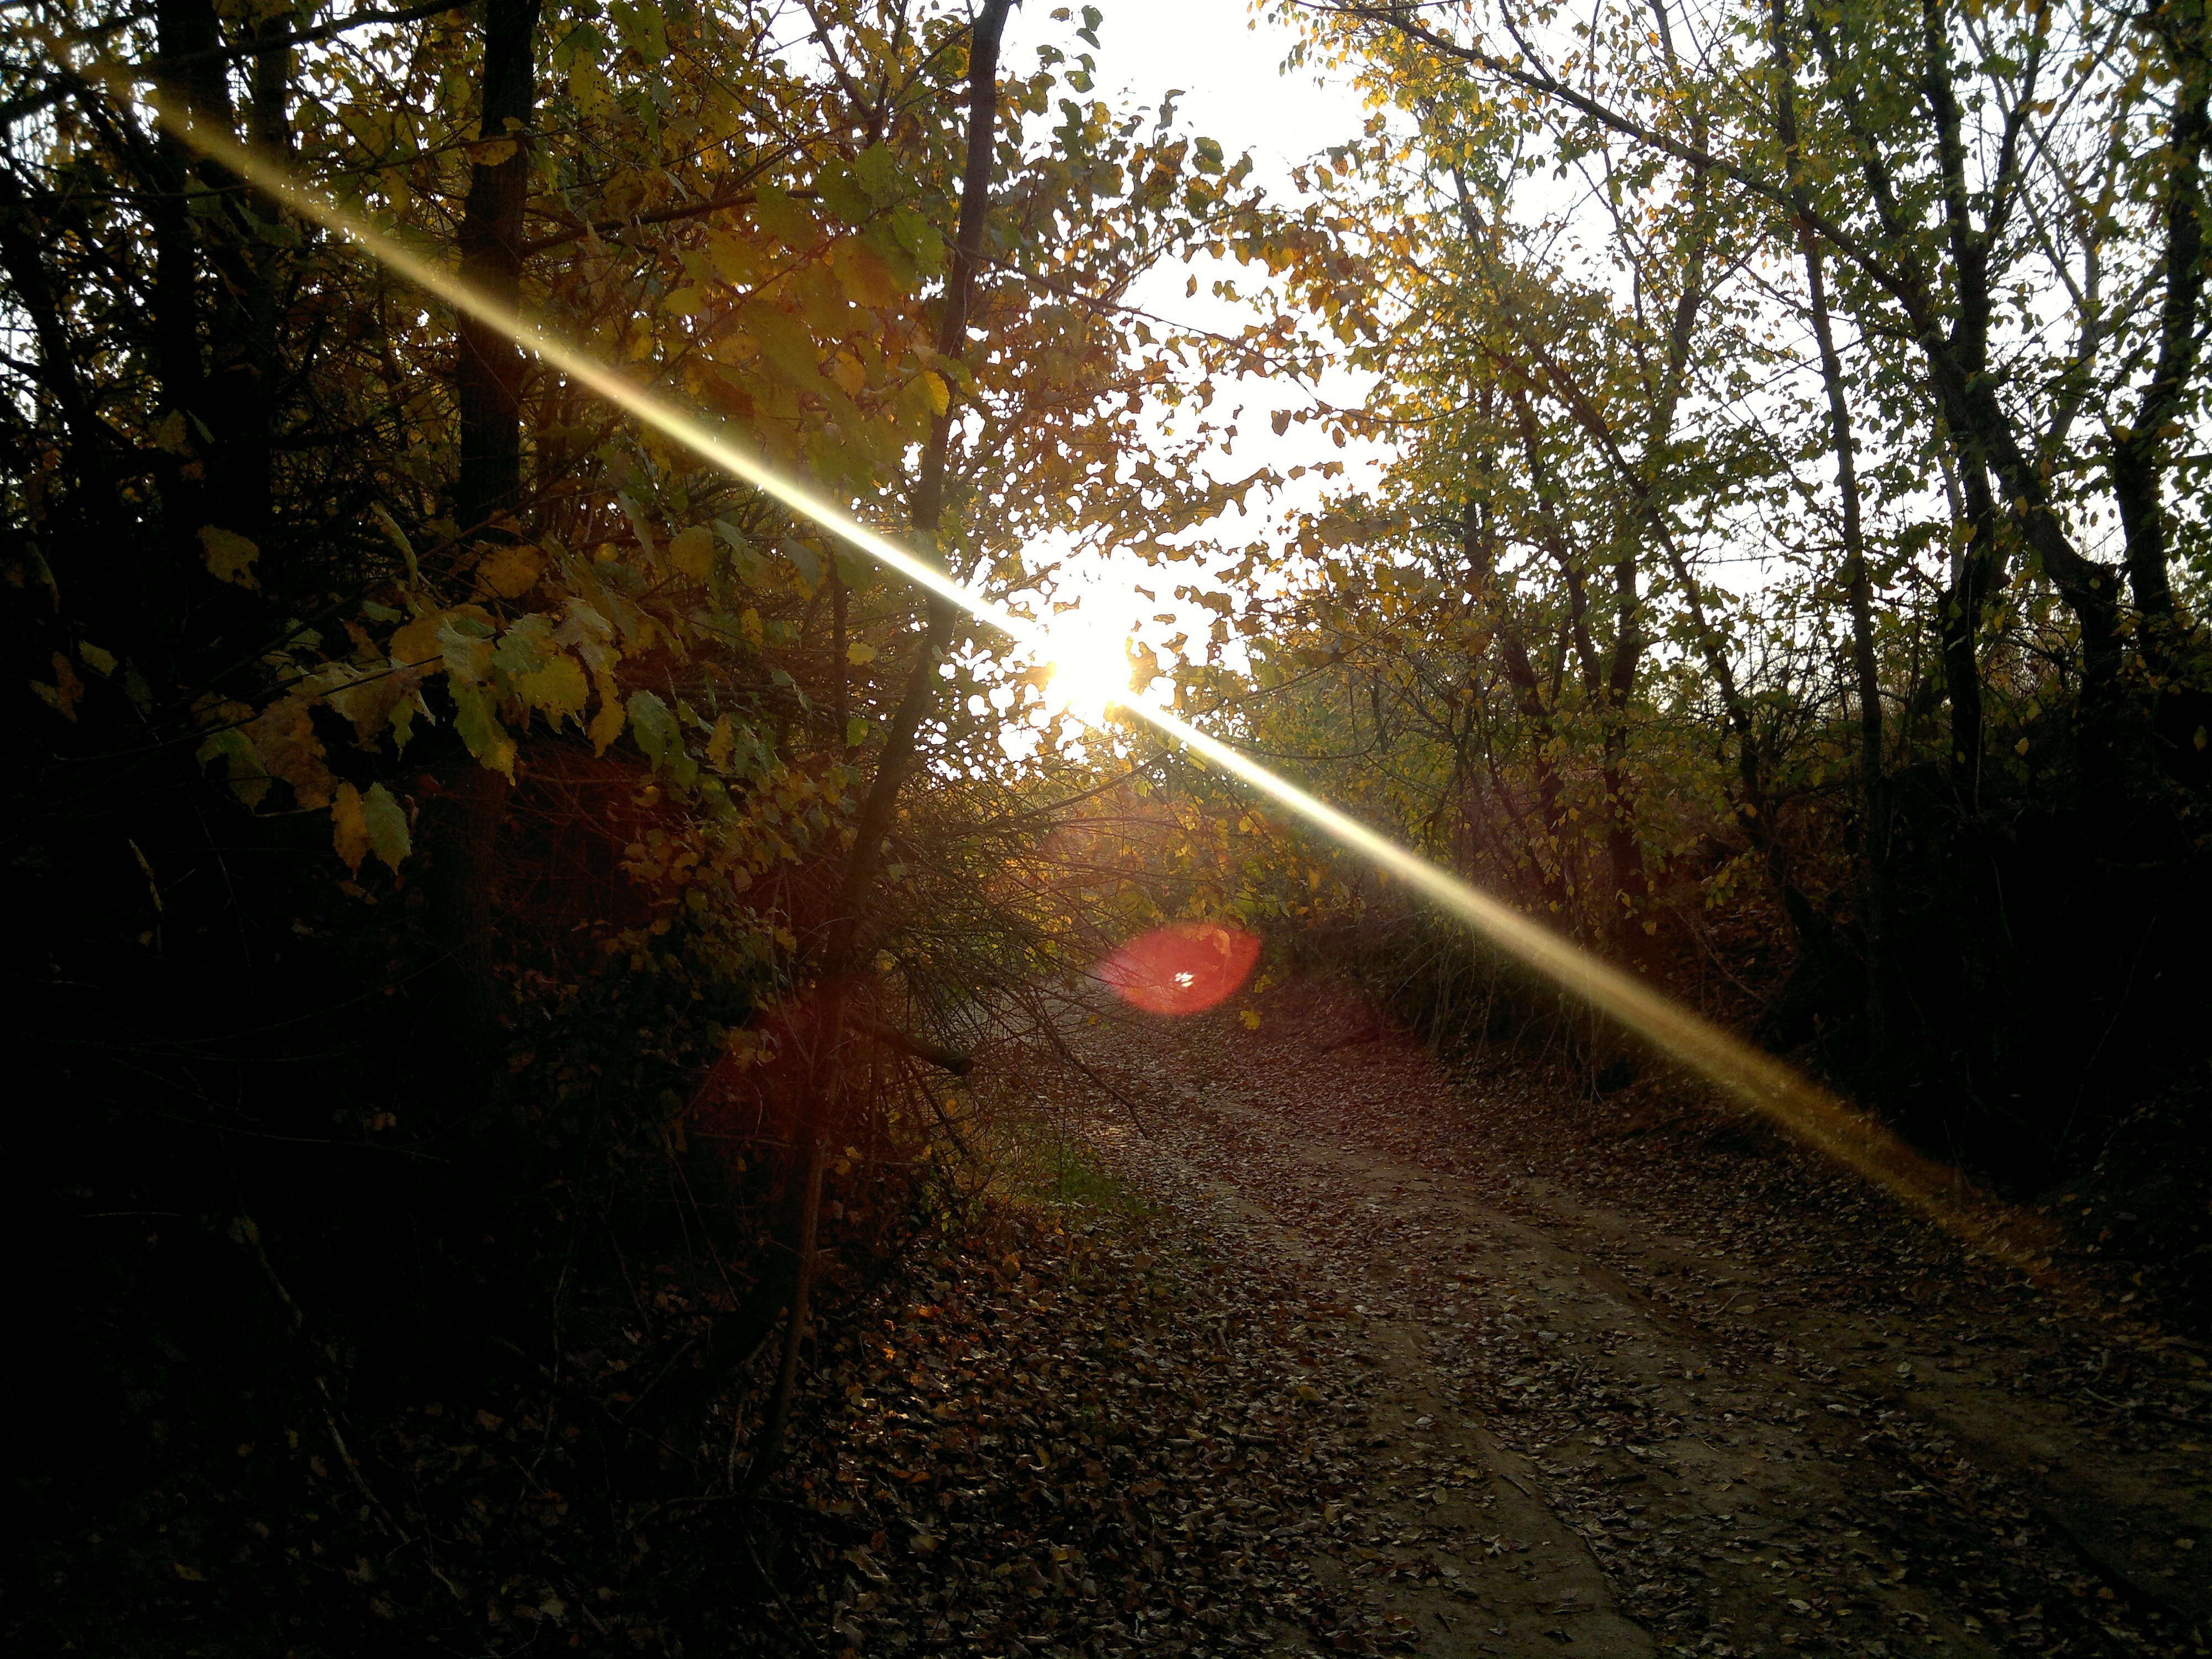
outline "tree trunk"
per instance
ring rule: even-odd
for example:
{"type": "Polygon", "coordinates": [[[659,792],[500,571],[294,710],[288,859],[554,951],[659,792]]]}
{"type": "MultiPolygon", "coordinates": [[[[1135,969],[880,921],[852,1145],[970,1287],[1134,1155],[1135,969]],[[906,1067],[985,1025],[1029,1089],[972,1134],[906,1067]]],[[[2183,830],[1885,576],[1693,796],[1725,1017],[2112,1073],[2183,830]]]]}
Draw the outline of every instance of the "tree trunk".
{"type": "MultiPolygon", "coordinates": [[[[186,440],[197,452],[204,447],[203,428],[209,429],[198,272],[198,238],[187,207],[195,172],[190,151],[181,140],[164,130],[155,140],[156,169],[148,207],[154,242],[152,324],[163,406],[185,422],[186,440]]],[[[163,82],[199,118],[229,127],[231,112],[222,61],[220,27],[210,0],[160,0],[157,9],[156,70],[163,82]]],[[[206,458],[197,468],[170,454],[158,465],[167,538],[178,570],[187,582],[198,562],[198,532],[207,521],[206,458]]]]}
{"type": "Polygon", "coordinates": [[[2124,531],[2130,593],[2142,623],[2137,640],[2157,689],[2156,727],[2168,771],[2199,775],[2205,761],[2195,744],[2207,702],[2203,693],[2171,684],[2179,632],[2168,566],[2171,540],[2163,492],[2172,463],[2172,439],[2183,416],[2189,388],[2201,359],[2201,313],[2205,276],[2203,156],[2212,128],[2212,60],[2208,60],[2204,0],[2154,9],[2147,21],[2165,44],[2178,83],[2163,213],[2166,245],[2158,360],[2130,423],[2113,427],[2107,466],[2124,531]]]}
{"type": "MultiPolygon", "coordinates": [[[[461,280],[505,309],[519,306],[522,266],[521,238],[528,184],[530,126],[534,107],[534,40],[542,0],[485,0],[479,142],[485,145],[512,144],[510,152],[475,162],[459,239],[461,280]]],[[[497,514],[514,511],[520,495],[520,389],[525,370],[524,353],[502,331],[466,316],[459,323],[455,386],[459,454],[453,517],[465,535],[481,532],[497,514]]]]}
{"type": "Polygon", "coordinates": [[[1773,0],[1772,13],[1778,88],[1778,127],[1790,164],[1792,193],[1798,202],[1797,234],[1807,275],[1809,307],[1828,404],[1831,441],[1835,456],[1844,550],[1844,577],[1851,622],[1853,664],[1860,708],[1860,764],[1864,831],[1864,876],[1862,896],[1865,1014],[1875,1096],[1885,1106],[1894,1098],[1894,1051],[1887,957],[1891,914],[1888,813],[1879,668],[1873,637],[1870,586],[1848,390],[1833,337],[1821,246],[1809,222],[1810,195],[1802,184],[1788,23],[1788,0],[1773,0]]]}
{"type": "Polygon", "coordinates": [[[1948,765],[1954,792],[1963,811],[1971,815],[1978,811],[1984,744],[1984,716],[1978,660],[1979,629],[1989,599],[2004,582],[2006,564],[1999,512],[1986,469],[1978,454],[1954,446],[1954,460],[1965,503],[1966,540],[1951,548],[1948,585],[1942,596],[1940,627],[1947,700],[1950,714],[1948,765]]]}
{"type": "Polygon", "coordinates": [[[1538,860],[1540,884],[1547,904],[1554,913],[1565,910],[1569,896],[1565,877],[1565,809],[1553,752],[1555,729],[1535,672],[1496,579],[1494,557],[1476,501],[1470,495],[1462,504],[1462,541],[1469,580],[1479,599],[1491,607],[1495,619],[1492,629],[1519,711],[1530,727],[1540,813],[1550,857],[1538,860]]]}

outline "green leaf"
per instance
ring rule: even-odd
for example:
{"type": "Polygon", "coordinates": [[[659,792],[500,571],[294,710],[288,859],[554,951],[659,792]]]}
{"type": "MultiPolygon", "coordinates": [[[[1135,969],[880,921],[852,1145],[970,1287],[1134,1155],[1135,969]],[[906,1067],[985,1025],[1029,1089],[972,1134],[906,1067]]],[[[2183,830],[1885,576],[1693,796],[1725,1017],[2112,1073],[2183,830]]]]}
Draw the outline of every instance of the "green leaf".
{"type": "Polygon", "coordinates": [[[494,663],[495,647],[489,626],[474,617],[448,615],[440,619],[435,635],[444,665],[453,683],[480,683],[489,678],[494,663]]]}
{"type": "Polygon", "coordinates": [[[525,617],[508,628],[491,655],[490,662],[513,684],[540,671],[555,651],[550,622],[544,616],[535,614],[525,617]]]}
{"type": "Polygon", "coordinates": [[[818,348],[814,337],[799,317],[769,305],[756,305],[747,308],[744,318],[745,326],[759,344],[763,360],[793,390],[821,395],[828,390],[818,369],[818,348]]]}
{"type": "Polygon", "coordinates": [[[256,809],[271,787],[273,781],[245,731],[232,726],[210,735],[197,751],[195,760],[203,767],[219,757],[225,764],[227,779],[235,797],[250,810],[256,809]]]}
{"type": "Polygon", "coordinates": [[[456,704],[456,729],[472,757],[487,768],[504,774],[512,782],[515,746],[497,718],[489,696],[479,684],[456,676],[448,676],[447,685],[456,704]]]}
{"type": "Polygon", "coordinates": [[[393,734],[396,750],[403,755],[412,736],[412,720],[422,705],[419,692],[414,692],[394,702],[387,716],[387,723],[393,734]]]}
{"type": "Polygon", "coordinates": [[[372,784],[362,807],[369,848],[394,872],[412,850],[406,811],[381,782],[372,784]]]}
{"type": "Polygon", "coordinates": [[[857,226],[865,222],[874,213],[874,204],[866,186],[840,159],[823,167],[816,179],[816,187],[821,204],[846,225],[857,226]]]}
{"type": "Polygon", "coordinates": [[[782,544],[781,550],[805,583],[809,598],[822,580],[822,566],[818,556],[811,550],[798,543],[787,540],[782,544]]]}
{"type": "Polygon", "coordinates": [[[879,143],[872,146],[854,160],[853,172],[860,186],[877,204],[888,204],[898,190],[896,162],[889,149],[879,143]]]}
{"type": "Polygon", "coordinates": [[[666,21],[660,7],[653,0],[615,0],[607,7],[607,15],[615,25],[616,39],[652,71],[659,72],[668,54],[666,21]]]}
{"type": "Polygon", "coordinates": [[[899,246],[912,258],[923,274],[935,275],[941,267],[944,250],[942,237],[923,216],[910,208],[901,207],[892,211],[891,227],[899,246]]]}
{"type": "Polygon", "coordinates": [[[811,244],[818,228],[810,210],[779,187],[766,185],[757,191],[755,210],[756,221],[766,234],[796,248],[811,244]]]}
{"type": "Polygon", "coordinates": [[[642,548],[648,556],[657,556],[657,545],[646,515],[638,502],[629,493],[620,493],[615,499],[630,524],[642,548]]]}
{"type": "Polygon", "coordinates": [[[833,553],[837,574],[848,592],[856,595],[870,591],[880,580],[881,571],[872,560],[837,548],[833,553]]]}
{"type": "Polygon", "coordinates": [[[674,715],[654,693],[641,690],[632,694],[627,702],[627,714],[636,742],[657,770],[663,769],[672,755],[682,750],[682,736],[674,715]]]}
{"type": "Polygon", "coordinates": [[[380,503],[372,503],[368,510],[402,555],[408,574],[410,586],[420,583],[419,561],[409,538],[386,507],[380,503]]]}

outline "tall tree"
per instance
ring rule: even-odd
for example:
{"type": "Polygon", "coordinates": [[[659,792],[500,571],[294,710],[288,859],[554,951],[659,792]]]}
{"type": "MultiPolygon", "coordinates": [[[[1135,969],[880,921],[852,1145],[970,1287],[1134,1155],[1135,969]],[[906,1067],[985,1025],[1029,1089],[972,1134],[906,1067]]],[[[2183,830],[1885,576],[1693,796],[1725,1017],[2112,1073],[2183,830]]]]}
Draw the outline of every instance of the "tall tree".
{"type": "MultiPolygon", "coordinates": [[[[884,836],[915,758],[917,732],[938,697],[938,664],[958,616],[951,602],[932,592],[926,601],[923,633],[877,762],[876,775],[859,809],[817,969],[823,1007],[799,1130],[799,1155],[805,1171],[791,1247],[793,1260],[782,1351],[777,1379],[748,1469],[748,1486],[757,1490],[775,1465],[793,1394],[815,1261],[823,1167],[845,1087],[848,1006],[867,901],[882,863],[884,836]]],[[[956,366],[963,359],[991,200],[1000,93],[998,73],[1001,35],[1013,0],[986,0],[972,27],[969,42],[967,137],[953,258],[939,325],[936,348],[942,361],[956,366]]],[[[955,415],[950,399],[932,422],[911,496],[910,520],[915,532],[934,544],[943,526],[945,487],[955,415]]]]}
{"type": "MultiPolygon", "coordinates": [[[[542,0],[484,0],[477,132],[459,240],[461,277],[506,311],[519,307],[524,264],[524,232],[536,94],[535,49],[542,0]]],[[[521,493],[523,351],[506,332],[472,316],[460,319],[454,376],[459,457],[453,516],[465,535],[482,531],[497,514],[517,507],[521,493]]]]}

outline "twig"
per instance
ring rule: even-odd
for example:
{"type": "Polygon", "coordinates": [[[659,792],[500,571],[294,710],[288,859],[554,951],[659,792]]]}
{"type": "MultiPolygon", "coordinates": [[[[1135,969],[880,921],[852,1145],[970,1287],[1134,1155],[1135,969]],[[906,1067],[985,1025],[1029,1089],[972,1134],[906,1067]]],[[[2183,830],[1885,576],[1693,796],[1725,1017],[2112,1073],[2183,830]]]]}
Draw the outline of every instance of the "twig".
{"type": "Polygon", "coordinates": [[[880,1020],[858,1022],[865,1034],[880,1045],[904,1056],[924,1060],[957,1076],[965,1077],[973,1070],[972,1058],[957,1051],[928,1043],[880,1020]]]}

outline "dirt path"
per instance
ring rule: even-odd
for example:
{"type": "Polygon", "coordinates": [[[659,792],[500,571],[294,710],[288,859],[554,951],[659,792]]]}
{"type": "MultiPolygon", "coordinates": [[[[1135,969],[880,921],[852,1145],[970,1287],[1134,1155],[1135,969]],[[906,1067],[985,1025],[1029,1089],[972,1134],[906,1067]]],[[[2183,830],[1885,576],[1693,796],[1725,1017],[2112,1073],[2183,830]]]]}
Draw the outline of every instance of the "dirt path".
{"type": "MultiPolygon", "coordinates": [[[[1145,1109],[1099,1126],[1101,1152],[1232,1273],[1259,1274],[1318,1425],[1309,1446],[1309,1513],[1286,1531],[1320,1591],[1346,1608],[1326,1644],[1346,1650],[1414,1644],[1431,1655],[1554,1653],[2193,1653],[2212,1629],[2212,1474],[2203,1353],[2103,1312],[2067,1308],[1965,1256],[1948,1239],[1747,1123],[1643,1104],[1534,1109],[1527,1088],[1451,1079],[1423,1050],[1345,998],[1309,990],[1273,999],[1252,1034],[1221,1019],[1173,1030],[1107,1022],[1082,1034],[1084,1057],[1145,1109]]],[[[1286,1647],[1310,1639],[1278,1624],[1286,1647]]]]}

